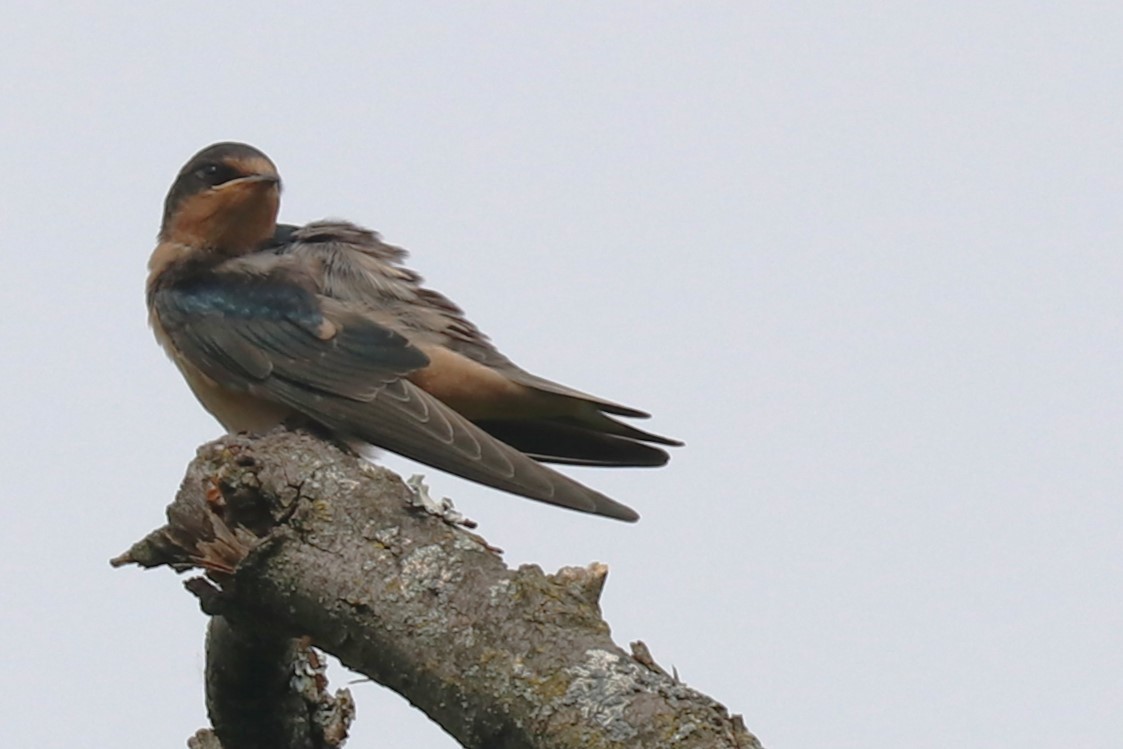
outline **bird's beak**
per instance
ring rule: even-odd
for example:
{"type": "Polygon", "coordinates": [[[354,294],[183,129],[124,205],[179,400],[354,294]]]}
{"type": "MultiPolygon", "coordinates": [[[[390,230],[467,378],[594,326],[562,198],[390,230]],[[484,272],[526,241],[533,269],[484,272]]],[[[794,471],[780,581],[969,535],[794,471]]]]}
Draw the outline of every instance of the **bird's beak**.
{"type": "Polygon", "coordinates": [[[229,188],[239,190],[244,187],[251,188],[259,185],[268,186],[280,186],[280,181],[279,177],[273,175],[259,174],[254,174],[234,179],[221,184],[212,189],[220,191],[229,188]]]}

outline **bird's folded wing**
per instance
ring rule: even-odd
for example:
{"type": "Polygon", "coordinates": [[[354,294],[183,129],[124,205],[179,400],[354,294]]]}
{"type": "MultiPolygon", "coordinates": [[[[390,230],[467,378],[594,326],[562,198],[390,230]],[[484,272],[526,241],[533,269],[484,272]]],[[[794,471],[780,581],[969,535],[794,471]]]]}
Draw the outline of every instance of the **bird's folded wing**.
{"type": "Polygon", "coordinates": [[[428,364],[428,358],[404,337],[335,300],[323,297],[282,276],[211,273],[195,282],[182,282],[155,291],[152,300],[155,312],[175,347],[191,364],[222,386],[286,405],[343,436],[361,439],[418,461],[500,489],[545,502],[625,520],[636,520],[635,511],[546,467],[495,438],[402,377],[428,364]]]}
{"type": "MultiPolygon", "coordinates": [[[[410,332],[494,369],[515,382],[544,392],[584,401],[607,413],[634,418],[649,418],[649,413],[542,378],[519,367],[499,351],[484,333],[465,316],[461,308],[443,294],[423,286],[421,276],[400,264],[408,254],[404,249],[385,243],[377,233],[344,221],[321,221],[302,226],[280,225],[274,237],[274,252],[314,261],[319,286],[327,296],[391,313],[410,332]]],[[[677,441],[638,431],[632,438],[670,445],[682,444],[677,441]]]]}

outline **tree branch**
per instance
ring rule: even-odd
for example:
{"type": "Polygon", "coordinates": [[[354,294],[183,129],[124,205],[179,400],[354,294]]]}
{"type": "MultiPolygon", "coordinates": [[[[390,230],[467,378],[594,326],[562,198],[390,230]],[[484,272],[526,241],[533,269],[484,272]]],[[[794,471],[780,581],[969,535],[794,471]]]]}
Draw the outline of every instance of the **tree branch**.
{"type": "MultiPolygon", "coordinates": [[[[739,719],[713,700],[680,683],[657,666],[640,645],[635,658],[614,645],[597,606],[607,569],[600,563],[547,575],[531,564],[512,571],[483,539],[416,508],[409,489],[396,477],[309,435],[280,431],[261,438],[230,436],[201,447],[168,514],[169,522],[113,562],[204,569],[217,588],[198,579],[190,584],[208,613],[222,615],[211,626],[211,640],[232,622],[232,639],[256,642],[267,652],[266,677],[247,679],[277,697],[276,651],[289,647],[290,638],[304,636],[351,668],[402,694],[466,747],[515,749],[583,747],[760,747],[739,719]]],[[[212,687],[216,671],[250,669],[229,663],[226,655],[208,650],[208,700],[216,728],[230,709],[244,717],[248,711],[212,687]]],[[[220,733],[225,749],[239,749],[228,738],[220,733]]]]}
{"type": "Polygon", "coordinates": [[[216,734],[225,749],[238,749],[283,747],[294,749],[324,749],[341,746],[354,711],[349,690],[340,690],[334,697],[327,694],[323,660],[310,646],[306,638],[294,639],[264,632],[253,626],[241,626],[223,616],[213,616],[209,624],[206,647],[206,699],[208,712],[216,734]]]}

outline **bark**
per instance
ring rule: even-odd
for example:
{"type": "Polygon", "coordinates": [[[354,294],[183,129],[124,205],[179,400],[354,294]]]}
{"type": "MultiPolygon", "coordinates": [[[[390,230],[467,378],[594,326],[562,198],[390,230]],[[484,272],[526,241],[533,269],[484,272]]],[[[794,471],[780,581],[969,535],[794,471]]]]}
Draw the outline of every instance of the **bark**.
{"type": "Polygon", "coordinates": [[[206,704],[215,735],[227,749],[238,749],[246,747],[306,749],[337,747],[343,743],[354,711],[350,693],[344,689],[331,696],[326,691],[327,682],[321,657],[311,648],[307,638],[295,639],[250,625],[244,626],[223,616],[213,616],[208,627],[206,647],[206,704]]]}
{"type": "Polygon", "coordinates": [[[496,749],[634,747],[760,747],[740,718],[660,669],[640,642],[629,654],[613,643],[598,604],[607,571],[605,566],[569,567],[548,575],[532,564],[509,570],[495,549],[480,537],[419,507],[413,492],[394,475],[309,435],[279,431],[263,437],[229,436],[201,447],[168,514],[168,522],[113,562],[205,570],[208,577],[188,582],[213,620],[208,651],[208,706],[224,749],[252,746],[299,747],[338,746],[350,717],[350,695],[327,697],[320,680],[313,696],[292,697],[291,674],[301,672],[299,637],[338,657],[345,665],[402,694],[466,747],[496,749]],[[330,725],[330,737],[311,727],[330,725]],[[251,743],[267,733],[273,743],[251,743]]]}

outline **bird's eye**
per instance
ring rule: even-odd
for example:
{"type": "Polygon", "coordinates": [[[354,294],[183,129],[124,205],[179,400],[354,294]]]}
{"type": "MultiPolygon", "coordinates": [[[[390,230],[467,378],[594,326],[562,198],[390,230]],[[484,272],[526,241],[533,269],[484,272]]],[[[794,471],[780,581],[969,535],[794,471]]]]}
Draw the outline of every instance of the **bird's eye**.
{"type": "Polygon", "coordinates": [[[202,166],[195,170],[194,175],[197,179],[209,186],[213,187],[237,178],[240,176],[238,172],[232,168],[222,163],[210,163],[202,166]]]}

